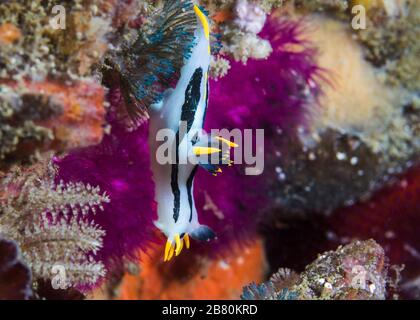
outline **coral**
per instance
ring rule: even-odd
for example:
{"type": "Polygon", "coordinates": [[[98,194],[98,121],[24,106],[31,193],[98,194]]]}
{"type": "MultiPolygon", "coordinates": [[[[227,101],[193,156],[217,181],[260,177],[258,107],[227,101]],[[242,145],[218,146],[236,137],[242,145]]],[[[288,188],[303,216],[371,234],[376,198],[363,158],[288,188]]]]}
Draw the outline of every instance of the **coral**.
{"type": "Polygon", "coordinates": [[[10,23],[3,23],[0,27],[0,42],[4,45],[9,45],[14,43],[18,40],[19,40],[21,36],[21,32],[19,28],[18,28],[14,25],[10,23]]]}
{"type": "Polygon", "coordinates": [[[248,300],[288,300],[301,299],[306,300],[323,299],[332,300],[375,299],[385,299],[388,270],[384,250],[373,240],[355,241],[334,251],[330,251],[319,255],[317,259],[305,268],[303,272],[299,275],[287,269],[280,269],[269,281],[258,286],[253,284],[245,288],[242,298],[248,300]]]}
{"type": "Polygon", "coordinates": [[[260,38],[256,35],[260,33],[264,26],[266,21],[266,14],[261,7],[255,3],[249,3],[248,0],[238,0],[233,9],[233,20],[221,26],[221,30],[223,35],[222,40],[222,52],[233,56],[236,61],[241,61],[245,64],[250,58],[259,59],[267,58],[271,54],[272,48],[269,41],[260,38]]]}
{"type": "Polygon", "coordinates": [[[212,57],[212,59],[210,67],[210,77],[217,80],[218,79],[223,77],[226,76],[231,66],[229,60],[226,59],[220,56],[215,57],[217,58],[212,57]]]}
{"type": "Polygon", "coordinates": [[[242,296],[240,297],[244,300],[296,300],[298,297],[298,293],[287,289],[291,287],[296,284],[299,280],[299,275],[291,270],[289,269],[279,269],[279,271],[272,276],[269,281],[266,282],[259,285],[253,283],[245,287],[244,287],[242,296]]]}
{"type": "Polygon", "coordinates": [[[268,57],[272,52],[272,47],[268,41],[260,38],[257,35],[245,33],[229,26],[223,26],[222,31],[226,38],[225,38],[222,49],[222,53],[232,55],[235,60],[245,63],[250,59],[264,59],[268,57]]]}
{"type": "Polygon", "coordinates": [[[57,13],[53,10],[56,2],[50,1],[9,1],[0,3],[0,169],[7,170],[9,165],[35,163],[43,153],[52,150],[57,152],[98,143],[102,139],[104,118],[104,90],[93,75],[95,67],[109,49],[105,35],[109,30],[112,17],[112,10],[97,6],[104,1],[88,0],[81,0],[65,3],[65,31],[50,24],[57,13]]]}
{"type": "MultiPolygon", "coordinates": [[[[241,1],[233,0],[202,0],[201,2],[206,6],[212,15],[216,14],[217,10],[228,10],[226,9],[232,10],[234,6],[238,4],[241,1]]],[[[271,12],[275,8],[279,7],[283,4],[283,0],[249,0],[246,4],[244,3],[245,6],[259,6],[267,13],[271,12]]]]}
{"type": "Polygon", "coordinates": [[[54,171],[52,167],[46,168],[40,165],[23,172],[19,170],[10,173],[2,179],[1,199],[0,234],[4,238],[14,240],[19,246],[22,252],[22,258],[31,269],[35,279],[49,279],[53,276],[52,267],[56,265],[64,266],[68,284],[74,285],[87,285],[96,283],[104,274],[104,269],[102,263],[95,261],[94,256],[102,244],[104,231],[92,222],[87,221],[86,216],[96,213],[97,208],[103,210],[102,204],[109,201],[107,195],[100,193],[99,188],[79,183],[54,183],[54,171]]]}
{"type": "Polygon", "coordinates": [[[369,20],[369,24],[365,30],[360,30],[357,35],[359,40],[366,48],[366,58],[377,66],[384,67],[387,74],[387,82],[394,86],[402,85],[410,90],[417,91],[420,89],[420,77],[419,79],[420,63],[417,58],[420,54],[420,45],[418,39],[420,35],[420,31],[418,27],[420,22],[420,5],[416,0],[407,4],[406,14],[400,14],[396,17],[391,19],[382,18],[386,14],[385,9],[376,11],[374,16],[369,20]]]}
{"type": "Polygon", "coordinates": [[[298,0],[294,0],[294,4],[298,8],[302,9],[302,8],[309,11],[316,11],[323,12],[325,11],[337,13],[343,13],[347,11],[349,7],[349,1],[347,0],[318,0],[312,1],[298,0]]]}
{"type": "Polygon", "coordinates": [[[264,267],[264,257],[262,249],[262,244],[259,240],[244,247],[235,247],[223,257],[216,259],[210,259],[205,256],[196,255],[192,257],[183,255],[167,264],[162,261],[162,248],[151,250],[141,256],[140,271],[138,275],[126,273],[118,290],[118,298],[126,300],[141,299],[185,299],[189,300],[198,299],[238,299],[242,288],[245,284],[254,281],[258,282],[262,280],[264,267]],[[228,281],[230,286],[225,286],[228,281]]]}
{"type": "Polygon", "coordinates": [[[78,78],[90,74],[93,66],[107,50],[107,44],[104,37],[109,23],[110,16],[98,10],[96,3],[101,1],[81,0],[64,3],[66,11],[66,30],[56,29],[50,26],[50,18],[54,17],[52,9],[56,3],[52,1],[8,1],[0,3],[0,38],[6,39],[5,44],[0,47],[0,78],[13,78],[17,80],[27,78],[42,80],[49,76],[73,78],[78,78]]]}
{"type": "Polygon", "coordinates": [[[299,293],[299,298],[308,299],[381,299],[385,299],[386,294],[387,266],[384,251],[374,240],[368,240],[363,242],[357,241],[351,243],[343,247],[339,247],[336,251],[332,251],[321,254],[316,260],[307,267],[300,277],[300,281],[289,290],[299,293]]]}
{"type": "MultiPolygon", "coordinates": [[[[219,1],[207,0],[203,2],[209,10],[210,14],[216,23],[214,28],[220,35],[221,45],[220,54],[231,57],[238,61],[245,63],[250,59],[266,59],[272,52],[272,48],[270,42],[258,36],[265,24],[267,19],[267,14],[271,12],[277,7],[281,6],[283,2],[278,0],[259,1],[245,0],[219,1]]],[[[226,75],[224,73],[215,73],[216,78],[226,75]]]]}
{"type": "Polygon", "coordinates": [[[234,11],[234,23],[242,30],[249,33],[257,34],[261,32],[265,24],[267,18],[265,13],[263,9],[254,3],[250,3],[246,0],[238,0],[235,6],[234,11]]]}
{"type": "Polygon", "coordinates": [[[25,263],[21,261],[19,250],[15,242],[1,238],[0,239],[0,300],[24,300],[29,299],[32,295],[31,282],[32,278],[30,270],[25,263]]]}
{"type": "Polygon", "coordinates": [[[0,168],[6,168],[15,163],[25,164],[34,161],[41,154],[51,150],[61,152],[71,149],[99,143],[102,138],[105,109],[103,105],[104,89],[96,83],[86,82],[78,82],[70,84],[50,81],[48,82],[25,82],[20,84],[9,82],[0,85],[0,168]]]}

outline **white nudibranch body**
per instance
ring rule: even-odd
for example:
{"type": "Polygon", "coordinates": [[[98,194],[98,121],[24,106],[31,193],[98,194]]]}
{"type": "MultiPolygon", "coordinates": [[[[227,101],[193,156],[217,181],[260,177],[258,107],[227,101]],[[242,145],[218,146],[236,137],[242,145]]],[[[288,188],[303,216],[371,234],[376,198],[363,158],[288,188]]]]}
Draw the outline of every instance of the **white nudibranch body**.
{"type": "Polygon", "coordinates": [[[209,86],[208,81],[208,72],[211,59],[209,26],[208,17],[195,5],[194,10],[197,16],[197,27],[191,53],[181,70],[179,80],[174,89],[165,90],[162,101],[151,106],[150,110],[149,139],[152,169],[155,183],[155,199],[157,203],[158,219],[155,224],[168,238],[165,251],[165,261],[169,261],[174,254],[178,256],[184,245],[188,248],[190,244],[189,236],[198,240],[209,240],[215,237],[214,232],[209,228],[199,223],[197,212],[194,202],[193,189],[194,177],[199,164],[213,174],[221,172],[220,168],[216,165],[200,164],[199,156],[212,154],[218,152],[222,153],[221,149],[208,147],[211,145],[230,144],[219,137],[208,137],[202,132],[208,101],[209,86]],[[174,146],[175,153],[171,163],[163,164],[157,158],[159,148],[163,142],[157,140],[158,133],[162,130],[170,129],[174,134],[170,141],[165,141],[164,144],[174,146]],[[189,161],[181,162],[180,159],[188,159],[192,156],[198,157],[198,165],[189,161]]]}

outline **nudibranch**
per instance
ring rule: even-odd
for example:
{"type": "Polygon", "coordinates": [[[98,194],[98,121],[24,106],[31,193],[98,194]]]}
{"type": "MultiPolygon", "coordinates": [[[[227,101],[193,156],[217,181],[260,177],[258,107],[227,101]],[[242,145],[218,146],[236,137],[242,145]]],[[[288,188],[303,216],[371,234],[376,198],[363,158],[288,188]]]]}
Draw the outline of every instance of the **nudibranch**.
{"type": "Polygon", "coordinates": [[[153,32],[144,38],[140,37],[123,55],[122,59],[116,58],[114,62],[120,73],[122,86],[129,89],[125,94],[126,108],[124,115],[130,128],[134,129],[140,125],[146,113],[150,116],[149,125],[149,141],[153,176],[155,184],[155,199],[157,204],[158,218],[155,224],[167,237],[164,258],[168,262],[174,255],[179,256],[184,246],[190,248],[190,237],[202,241],[209,241],[215,237],[215,233],[207,226],[200,224],[194,201],[193,190],[194,178],[199,165],[213,175],[220,173],[222,165],[231,165],[230,148],[238,146],[221,136],[208,135],[202,130],[208,105],[209,89],[208,75],[211,57],[209,18],[205,12],[191,1],[167,1],[157,17],[153,32]],[[173,147],[172,160],[164,164],[157,158],[158,150],[162,143],[157,137],[162,130],[169,130],[174,133],[172,137],[168,136],[164,143],[173,147]]]}

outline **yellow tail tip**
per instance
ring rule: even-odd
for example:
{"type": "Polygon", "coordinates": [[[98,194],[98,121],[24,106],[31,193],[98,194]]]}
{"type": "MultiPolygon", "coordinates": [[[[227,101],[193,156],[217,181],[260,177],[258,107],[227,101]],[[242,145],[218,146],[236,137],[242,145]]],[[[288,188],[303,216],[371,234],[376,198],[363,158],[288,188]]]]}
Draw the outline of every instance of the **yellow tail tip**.
{"type": "Polygon", "coordinates": [[[174,255],[177,256],[181,253],[184,246],[184,242],[187,249],[191,248],[190,247],[190,240],[189,235],[185,233],[182,239],[179,234],[176,234],[174,238],[174,243],[168,239],[166,243],[164,257],[164,262],[168,262],[172,259],[174,255]]]}
{"type": "Polygon", "coordinates": [[[168,239],[166,243],[164,256],[164,260],[165,262],[168,261],[169,254],[172,247],[172,242],[168,239]]]}
{"type": "Polygon", "coordinates": [[[175,251],[175,255],[177,256],[181,253],[183,245],[183,240],[180,239],[180,235],[178,234],[176,234],[175,239],[176,248],[175,251]]]}
{"type": "Polygon", "coordinates": [[[191,248],[190,247],[190,241],[189,236],[190,235],[186,234],[184,236],[184,241],[187,249],[191,248]]]}
{"type": "Polygon", "coordinates": [[[174,255],[175,247],[173,244],[171,247],[167,261],[169,262],[172,258],[174,255]]]}

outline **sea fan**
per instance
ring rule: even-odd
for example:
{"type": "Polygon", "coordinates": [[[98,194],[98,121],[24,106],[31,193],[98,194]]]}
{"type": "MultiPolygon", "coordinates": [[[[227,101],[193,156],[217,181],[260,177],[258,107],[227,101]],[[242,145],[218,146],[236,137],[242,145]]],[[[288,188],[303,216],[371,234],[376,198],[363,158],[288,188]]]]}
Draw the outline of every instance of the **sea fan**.
{"type": "Polygon", "coordinates": [[[40,166],[26,172],[14,172],[5,177],[2,183],[3,191],[1,195],[0,235],[4,238],[14,240],[19,246],[22,252],[22,257],[31,269],[35,279],[50,279],[54,276],[53,267],[60,266],[64,268],[67,282],[72,285],[92,285],[105,275],[103,264],[94,260],[94,256],[101,247],[105,232],[93,222],[87,220],[87,216],[96,213],[97,209],[103,210],[102,204],[110,201],[108,196],[99,189],[88,184],[54,182],[54,167],[40,166]]]}

